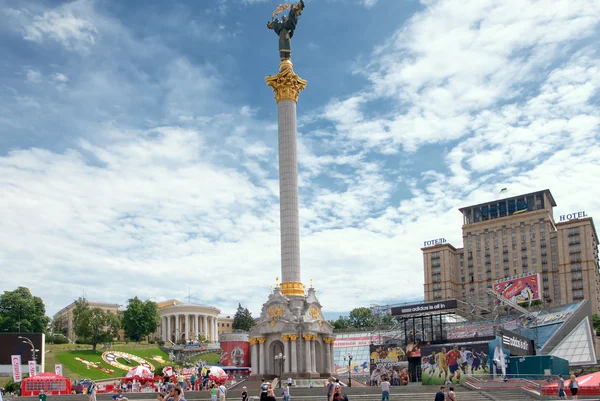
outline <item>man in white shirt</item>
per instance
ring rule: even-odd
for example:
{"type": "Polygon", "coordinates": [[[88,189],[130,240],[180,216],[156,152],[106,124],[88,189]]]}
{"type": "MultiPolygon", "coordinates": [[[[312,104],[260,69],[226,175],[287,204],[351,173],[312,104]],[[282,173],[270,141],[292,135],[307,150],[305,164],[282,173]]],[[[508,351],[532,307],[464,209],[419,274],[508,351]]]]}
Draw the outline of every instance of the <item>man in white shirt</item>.
{"type": "Polygon", "coordinates": [[[293,383],[293,381],[291,377],[290,376],[287,380],[287,382],[288,386],[289,386],[291,387],[293,383]]]}
{"type": "Polygon", "coordinates": [[[226,397],[227,389],[224,384],[221,384],[218,388],[218,400],[221,401],[226,401],[226,397]]]}

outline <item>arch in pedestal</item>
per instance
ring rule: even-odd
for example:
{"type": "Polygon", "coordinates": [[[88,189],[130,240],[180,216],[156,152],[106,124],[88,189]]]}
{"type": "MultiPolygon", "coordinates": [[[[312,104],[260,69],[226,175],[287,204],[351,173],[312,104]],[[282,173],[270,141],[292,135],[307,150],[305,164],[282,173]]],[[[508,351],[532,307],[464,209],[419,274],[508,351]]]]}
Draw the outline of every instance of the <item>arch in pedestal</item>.
{"type": "MultiPolygon", "coordinates": [[[[266,364],[267,368],[266,371],[270,374],[276,375],[280,375],[284,372],[281,371],[281,364],[279,361],[275,361],[275,356],[279,354],[279,353],[284,354],[284,345],[282,341],[278,340],[273,340],[270,345],[266,357],[266,364]]],[[[285,370],[285,363],[284,368],[285,370]]]]}
{"type": "Polygon", "coordinates": [[[320,373],[324,373],[324,364],[323,362],[324,354],[322,351],[322,346],[320,342],[321,341],[315,341],[315,355],[316,367],[316,371],[320,373]]]}

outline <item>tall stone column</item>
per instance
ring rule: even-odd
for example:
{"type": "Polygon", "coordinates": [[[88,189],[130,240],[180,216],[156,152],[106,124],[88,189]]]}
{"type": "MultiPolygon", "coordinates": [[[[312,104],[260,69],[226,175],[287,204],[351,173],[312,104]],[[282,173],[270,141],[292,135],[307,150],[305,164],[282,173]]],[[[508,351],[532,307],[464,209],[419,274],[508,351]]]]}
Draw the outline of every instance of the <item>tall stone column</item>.
{"type": "Polygon", "coordinates": [[[218,317],[215,317],[214,320],[214,341],[218,342],[219,341],[218,326],[218,317]]]}
{"type": "Polygon", "coordinates": [[[282,373],[282,379],[283,377],[283,373],[287,373],[290,372],[290,348],[289,335],[282,335],[282,339],[284,347],[284,351],[283,354],[285,356],[284,363],[284,369],[282,373]]]}
{"type": "Polygon", "coordinates": [[[258,337],[257,340],[259,344],[259,374],[262,374],[261,375],[266,373],[266,361],[265,348],[264,344],[266,340],[266,338],[262,337],[258,337]]]}
{"type": "Polygon", "coordinates": [[[161,338],[162,340],[166,340],[166,319],[164,315],[162,318],[161,316],[161,338]]]}
{"type": "Polygon", "coordinates": [[[304,354],[305,362],[305,367],[304,371],[308,373],[312,373],[313,371],[312,365],[311,350],[311,341],[312,335],[308,334],[303,334],[305,356],[304,354]]]}
{"type": "Polygon", "coordinates": [[[202,331],[205,338],[208,339],[207,326],[208,328],[207,319],[207,315],[203,315],[202,317],[203,325],[202,331]]]}
{"type": "Polygon", "coordinates": [[[322,359],[324,364],[323,368],[323,372],[328,373],[330,373],[330,369],[329,366],[330,362],[330,358],[329,354],[330,352],[329,343],[329,339],[323,336],[322,341],[322,348],[323,352],[322,359]]]}
{"type": "Polygon", "coordinates": [[[291,352],[290,371],[294,373],[298,372],[297,359],[297,344],[296,340],[298,339],[298,335],[292,334],[293,335],[289,335],[291,352]]]}
{"type": "Polygon", "coordinates": [[[317,372],[316,350],[316,334],[311,337],[310,347],[311,351],[311,362],[312,372],[317,372]]]}
{"type": "Polygon", "coordinates": [[[180,328],[181,330],[180,321],[180,316],[181,315],[177,314],[175,316],[176,323],[175,321],[175,336],[176,344],[180,339],[180,328]]]}
{"type": "Polygon", "coordinates": [[[189,323],[190,321],[190,314],[187,314],[187,312],[184,316],[185,321],[184,326],[185,340],[187,341],[188,339],[189,341],[191,328],[189,323]]]}
{"type": "Polygon", "coordinates": [[[252,374],[255,375],[259,374],[258,361],[258,348],[257,344],[258,342],[256,338],[252,338],[249,340],[251,347],[251,364],[252,374]]]}
{"type": "Polygon", "coordinates": [[[296,126],[296,106],[299,94],[306,86],[306,81],[294,74],[291,60],[281,60],[279,73],[266,78],[267,85],[273,89],[278,108],[279,173],[280,179],[280,218],[282,278],[281,291],[284,296],[304,296],[304,287],[301,282],[300,258],[299,223],[298,177],[296,126]]]}
{"type": "Polygon", "coordinates": [[[166,316],[167,320],[167,339],[170,341],[172,341],[172,335],[171,320],[172,316],[171,315],[167,315],[169,316],[166,316]]]}

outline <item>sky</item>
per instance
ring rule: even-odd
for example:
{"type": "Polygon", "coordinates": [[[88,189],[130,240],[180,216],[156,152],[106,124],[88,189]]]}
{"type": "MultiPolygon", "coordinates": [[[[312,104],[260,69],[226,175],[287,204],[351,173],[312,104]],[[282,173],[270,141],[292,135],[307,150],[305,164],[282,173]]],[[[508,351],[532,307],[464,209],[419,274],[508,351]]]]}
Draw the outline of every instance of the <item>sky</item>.
{"type": "MultiPolygon", "coordinates": [[[[280,0],[136,0],[18,1],[0,0],[0,247],[0,292],[25,286],[44,299],[49,316],[84,294],[88,299],[125,304],[132,296],[159,301],[173,298],[215,306],[231,314],[240,302],[256,316],[280,273],[277,106],[264,77],[278,72],[277,36],[265,26],[280,0]]],[[[600,67],[599,2],[595,0],[307,0],[291,44],[295,72],[309,82],[297,105],[302,281],[309,287],[311,278],[326,316],[336,316],[356,307],[423,299],[422,242],[439,237],[462,247],[460,207],[496,199],[503,187],[512,195],[550,188],[557,202],[555,215],[584,210],[592,217],[600,217],[600,67]]]]}

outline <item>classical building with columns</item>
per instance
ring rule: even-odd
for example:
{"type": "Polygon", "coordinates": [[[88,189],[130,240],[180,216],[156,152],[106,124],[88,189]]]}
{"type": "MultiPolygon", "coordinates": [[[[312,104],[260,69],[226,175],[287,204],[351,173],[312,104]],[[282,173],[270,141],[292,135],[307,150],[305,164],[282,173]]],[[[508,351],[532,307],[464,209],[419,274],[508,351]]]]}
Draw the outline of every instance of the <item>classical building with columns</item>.
{"type": "Polygon", "coordinates": [[[176,343],[183,341],[196,341],[200,333],[211,342],[218,342],[218,323],[220,310],[212,306],[202,305],[182,302],[177,300],[169,300],[158,304],[159,308],[160,322],[157,332],[157,336],[166,341],[170,341],[176,343]]]}

